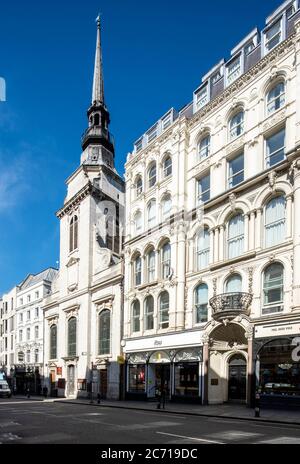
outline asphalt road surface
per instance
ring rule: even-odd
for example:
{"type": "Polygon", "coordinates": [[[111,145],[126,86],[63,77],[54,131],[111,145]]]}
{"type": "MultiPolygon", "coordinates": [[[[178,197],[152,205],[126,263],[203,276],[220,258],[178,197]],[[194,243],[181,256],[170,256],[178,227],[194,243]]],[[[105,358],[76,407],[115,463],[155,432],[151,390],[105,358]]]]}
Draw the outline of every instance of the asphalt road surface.
{"type": "Polygon", "coordinates": [[[57,402],[39,402],[28,400],[0,399],[0,444],[132,444],[161,444],[165,445],[204,444],[242,444],[246,443],[295,444],[300,444],[300,427],[292,425],[279,425],[229,419],[188,416],[181,414],[167,414],[156,411],[142,411],[118,409],[100,406],[68,404],[57,402]]]}

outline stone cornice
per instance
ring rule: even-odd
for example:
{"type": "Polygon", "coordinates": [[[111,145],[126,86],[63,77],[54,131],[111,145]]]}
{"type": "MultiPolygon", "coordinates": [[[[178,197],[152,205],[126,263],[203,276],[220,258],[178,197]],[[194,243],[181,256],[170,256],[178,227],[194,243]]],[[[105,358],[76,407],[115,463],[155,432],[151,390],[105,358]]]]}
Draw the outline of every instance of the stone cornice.
{"type": "Polygon", "coordinates": [[[296,34],[294,33],[279,45],[272,51],[262,58],[252,67],[232,84],[228,87],[218,96],[212,100],[203,108],[196,113],[188,122],[189,129],[191,129],[201,120],[206,117],[216,109],[234,96],[253,80],[255,79],[260,72],[266,69],[268,65],[274,64],[275,61],[285,55],[288,51],[294,47],[294,41],[296,34]]]}
{"type": "Polygon", "coordinates": [[[85,197],[92,193],[93,187],[91,183],[92,182],[88,182],[81,190],[68,201],[67,202],[61,209],[57,211],[56,216],[60,219],[74,209],[74,207],[78,206],[85,197]]]}

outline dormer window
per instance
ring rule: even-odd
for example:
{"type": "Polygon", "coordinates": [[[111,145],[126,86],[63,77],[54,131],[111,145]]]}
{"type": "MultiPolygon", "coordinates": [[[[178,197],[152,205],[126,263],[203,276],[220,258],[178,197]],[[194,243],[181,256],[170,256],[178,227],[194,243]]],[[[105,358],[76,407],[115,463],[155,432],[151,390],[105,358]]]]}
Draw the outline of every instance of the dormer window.
{"type": "Polygon", "coordinates": [[[297,10],[295,9],[295,5],[293,3],[287,10],[286,15],[288,20],[295,12],[297,10]]]}
{"type": "Polygon", "coordinates": [[[151,128],[147,134],[148,139],[148,143],[149,143],[156,138],[157,134],[157,126],[154,126],[152,129],[151,128]]]}
{"type": "Polygon", "coordinates": [[[248,42],[244,48],[245,55],[249,55],[256,46],[254,40],[250,40],[252,41],[248,42]]]}
{"type": "Polygon", "coordinates": [[[214,86],[220,79],[221,79],[222,75],[221,69],[220,69],[212,76],[211,81],[214,86]]]}
{"type": "Polygon", "coordinates": [[[143,145],[143,139],[141,139],[135,143],[135,148],[136,152],[140,151],[142,149],[143,145]]]}
{"type": "Polygon", "coordinates": [[[197,92],[196,97],[196,108],[199,109],[203,107],[207,102],[208,104],[208,87],[206,84],[205,87],[204,87],[197,92]]]}
{"type": "Polygon", "coordinates": [[[172,123],[172,116],[170,112],[162,121],[162,129],[163,131],[167,129],[172,123]]]}
{"type": "Polygon", "coordinates": [[[270,51],[281,42],[282,38],[282,23],[281,19],[280,19],[268,29],[265,33],[265,51],[266,53],[270,51]]]}
{"type": "Polygon", "coordinates": [[[227,67],[227,84],[229,85],[237,79],[241,74],[241,56],[239,56],[239,57],[233,60],[227,67]]]}

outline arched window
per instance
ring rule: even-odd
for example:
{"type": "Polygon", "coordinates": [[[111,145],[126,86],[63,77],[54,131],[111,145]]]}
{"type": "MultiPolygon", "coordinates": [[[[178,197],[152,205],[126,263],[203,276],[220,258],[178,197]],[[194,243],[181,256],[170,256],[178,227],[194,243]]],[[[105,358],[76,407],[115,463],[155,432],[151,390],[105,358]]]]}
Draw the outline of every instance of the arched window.
{"type": "Polygon", "coordinates": [[[70,222],[69,233],[69,248],[70,252],[74,251],[78,246],[78,218],[75,214],[75,216],[73,216],[70,222]]]}
{"type": "Polygon", "coordinates": [[[161,275],[163,279],[167,279],[170,275],[171,267],[171,247],[169,242],[168,242],[163,245],[163,246],[161,250],[161,275]]]}
{"type": "Polygon", "coordinates": [[[268,115],[271,114],[285,105],[285,86],[284,82],[280,82],[273,86],[267,95],[266,101],[267,113],[268,115]]]}
{"type": "Polygon", "coordinates": [[[100,117],[98,113],[96,113],[94,119],[94,125],[99,126],[100,122],[100,117]]]}
{"type": "Polygon", "coordinates": [[[110,343],[111,323],[110,319],[111,317],[111,313],[109,310],[105,310],[100,313],[99,318],[99,355],[105,355],[110,354],[110,343]]]}
{"type": "Polygon", "coordinates": [[[165,329],[169,327],[169,294],[167,291],[163,291],[165,292],[162,292],[159,298],[159,326],[161,329],[165,329]]]}
{"type": "Polygon", "coordinates": [[[76,356],[77,348],[77,321],[75,317],[73,317],[68,320],[68,356],[71,357],[76,356]]]}
{"type": "Polygon", "coordinates": [[[140,304],[139,300],[135,300],[132,304],[132,332],[139,332],[140,330],[140,304]]]}
{"type": "Polygon", "coordinates": [[[156,257],[154,249],[152,249],[147,253],[146,257],[147,263],[147,273],[148,283],[150,283],[154,281],[155,279],[155,261],[156,257]]]}
{"type": "Polygon", "coordinates": [[[196,324],[207,322],[208,318],[208,288],[206,284],[201,284],[196,287],[195,292],[194,298],[195,300],[195,318],[196,324]]]}
{"type": "Polygon", "coordinates": [[[37,365],[39,362],[39,350],[37,349],[35,349],[34,355],[35,361],[34,361],[37,365]]]}
{"type": "Polygon", "coordinates": [[[137,286],[141,285],[142,281],[142,263],[141,256],[139,255],[135,258],[134,263],[134,285],[137,286]]]}
{"type": "Polygon", "coordinates": [[[156,165],[154,162],[150,167],[148,171],[148,186],[149,188],[153,187],[156,183],[157,174],[156,171],[156,165]]]}
{"type": "Polygon", "coordinates": [[[206,227],[202,229],[198,235],[197,240],[197,270],[200,270],[205,268],[208,267],[209,263],[210,245],[210,240],[209,229],[206,227]]]}
{"type": "Polygon", "coordinates": [[[134,218],[134,222],[135,232],[137,233],[141,232],[142,228],[142,215],[141,211],[139,211],[135,214],[134,218]]]}
{"type": "Polygon", "coordinates": [[[22,351],[18,353],[18,362],[23,363],[25,361],[25,357],[24,352],[23,353],[22,351]]]}
{"type": "Polygon", "coordinates": [[[152,295],[149,295],[145,300],[145,330],[153,330],[154,326],[154,300],[152,295]]]}
{"type": "Polygon", "coordinates": [[[136,192],[136,197],[139,197],[143,191],[143,185],[142,178],[141,176],[137,176],[135,184],[136,192]]]}
{"type": "Polygon", "coordinates": [[[210,149],[211,139],[210,135],[208,135],[203,138],[202,138],[198,144],[198,159],[201,160],[208,157],[210,154],[210,149]]]}
{"type": "Polygon", "coordinates": [[[228,224],[228,259],[233,258],[241,255],[244,251],[244,219],[243,214],[239,213],[230,220],[228,224]]]}
{"type": "Polygon", "coordinates": [[[162,218],[163,221],[171,215],[172,205],[172,201],[171,196],[172,195],[168,194],[164,196],[161,202],[162,218]]]}
{"type": "Polygon", "coordinates": [[[271,247],[283,242],[285,238],[286,208],[286,201],[283,196],[279,196],[270,200],[267,204],[265,210],[265,247],[271,247]]]}
{"type": "Polygon", "coordinates": [[[230,140],[232,140],[241,135],[244,131],[244,113],[245,112],[241,111],[240,112],[234,115],[231,119],[229,125],[229,136],[230,140]]]}
{"type": "Polygon", "coordinates": [[[163,177],[165,178],[169,177],[172,173],[172,160],[170,156],[167,156],[164,161],[163,164],[163,177]]]}
{"type": "Polygon", "coordinates": [[[52,325],[50,328],[50,359],[56,359],[57,357],[57,325],[52,325]]]}
{"type": "Polygon", "coordinates": [[[149,202],[147,210],[148,210],[148,227],[150,228],[156,225],[156,202],[154,199],[149,202]]]}
{"type": "Polygon", "coordinates": [[[284,271],[283,265],[280,263],[273,263],[266,268],[264,272],[263,281],[263,291],[264,297],[262,313],[267,314],[279,312],[283,310],[283,293],[284,271]]]}
{"type": "Polygon", "coordinates": [[[225,293],[238,293],[242,292],[242,279],[240,275],[238,274],[233,274],[226,280],[225,287],[225,293]]]}

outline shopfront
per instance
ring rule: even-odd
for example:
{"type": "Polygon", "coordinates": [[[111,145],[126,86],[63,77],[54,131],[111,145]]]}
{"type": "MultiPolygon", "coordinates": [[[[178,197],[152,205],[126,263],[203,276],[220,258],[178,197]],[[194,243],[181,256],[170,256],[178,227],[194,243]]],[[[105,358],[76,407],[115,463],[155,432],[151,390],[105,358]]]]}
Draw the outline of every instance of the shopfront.
{"type": "Polygon", "coordinates": [[[164,392],[168,400],[172,401],[195,402],[201,403],[202,397],[202,347],[200,343],[200,334],[193,332],[189,339],[187,334],[178,334],[177,338],[172,335],[167,335],[163,337],[150,338],[138,341],[146,348],[150,348],[150,346],[159,346],[160,349],[149,349],[141,351],[130,351],[138,344],[136,340],[126,342],[126,399],[155,400],[159,392],[164,392]],[[183,346],[191,343],[192,340],[198,341],[198,344],[193,346],[183,346]]]}
{"type": "Polygon", "coordinates": [[[256,364],[256,390],[260,389],[261,395],[261,400],[263,405],[273,407],[300,407],[300,321],[286,323],[279,323],[267,326],[257,326],[255,330],[254,357],[256,364]],[[276,334],[276,336],[269,336],[272,334],[276,334]]]}

